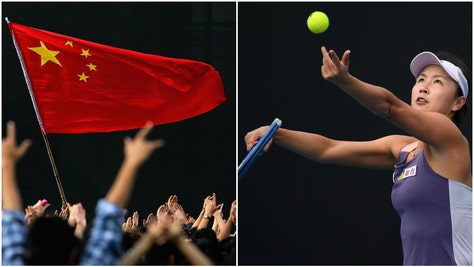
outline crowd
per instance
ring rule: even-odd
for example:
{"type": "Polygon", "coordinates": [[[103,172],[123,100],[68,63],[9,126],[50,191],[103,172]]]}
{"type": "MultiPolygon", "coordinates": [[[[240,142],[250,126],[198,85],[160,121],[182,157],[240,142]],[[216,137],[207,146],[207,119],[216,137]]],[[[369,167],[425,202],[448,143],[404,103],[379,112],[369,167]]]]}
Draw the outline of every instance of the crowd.
{"type": "Polygon", "coordinates": [[[204,198],[201,212],[195,218],[186,213],[177,195],[170,195],[164,203],[158,207],[156,213],[151,213],[141,221],[138,212],[133,212],[132,216],[126,218],[126,206],[132,193],[138,170],[154,151],[164,145],[163,140],[147,140],[146,137],[153,127],[149,123],[132,138],[126,138],[124,142],[124,159],[112,186],[104,197],[98,201],[93,218],[89,223],[86,218],[86,212],[81,203],[72,204],[64,202],[61,211],[46,212],[51,205],[44,199],[24,208],[16,179],[16,165],[28,150],[32,141],[24,140],[17,146],[15,123],[7,122],[6,136],[2,142],[2,265],[236,265],[236,201],[231,202],[228,213],[224,212],[224,203],[218,203],[215,193],[204,198]]]}

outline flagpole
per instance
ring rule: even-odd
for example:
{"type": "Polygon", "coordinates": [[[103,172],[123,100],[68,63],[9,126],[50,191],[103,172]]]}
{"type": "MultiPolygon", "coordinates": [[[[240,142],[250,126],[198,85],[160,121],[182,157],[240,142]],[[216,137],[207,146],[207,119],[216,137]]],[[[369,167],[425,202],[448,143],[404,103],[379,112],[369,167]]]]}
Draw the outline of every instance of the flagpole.
{"type": "MultiPolygon", "coordinates": [[[[54,176],[60,195],[62,202],[62,208],[67,207],[67,202],[66,198],[59,176],[55,162],[49,143],[45,129],[43,125],[41,117],[35,100],[34,95],[29,77],[27,73],[26,69],[21,52],[17,44],[14,33],[13,31],[10,31],[16,51],[19,58],[20,62],[28,89],[30,95],[39,126],[40,126],[41,132],[47,151],[48,155],[53,171],[54,176]]],[[[6,16],[5,19],[8,24],[11,23],[6,16]]]]}
{"type": "Polygon", "coordinates": [[[49,143],[46,133],[45,133],[43,134],[42,134],[46,147],[48,155],[53,171],[56,182],[62,201],[62,205],[63,207],[67,207],[67,202],[66,198],[61,182],[59,178],[59,174],[57,170],[56,166],[49,143]]]}

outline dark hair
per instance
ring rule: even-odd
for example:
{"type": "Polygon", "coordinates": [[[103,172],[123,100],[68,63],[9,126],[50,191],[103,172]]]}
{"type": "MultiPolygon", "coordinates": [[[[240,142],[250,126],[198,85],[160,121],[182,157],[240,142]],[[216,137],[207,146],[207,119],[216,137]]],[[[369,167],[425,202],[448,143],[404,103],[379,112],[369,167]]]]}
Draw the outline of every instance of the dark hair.
{"type": "Polygon", "coordinates": [[[78,252],[80,248],[80,241],[74,234],[74,229],[63,219],[57,216],[50,216],[46,217],[40,217],[34,220],[32,224],[29,226],[27,238],[27,253],[25,258],[27,265],[69,265],[78,263],[78,252]]]}
{"type": "Polygon", "coordinates": [[[212,229],[207,228],[203,228],[195,231],[192,235],[191,239],[194,244],[205,254],[212,260],[215,265],[221,265],[223,261],[223,257],[219,245],[218,247],[218,242],[216,234],[212,229]]]}
{"type": "Polygon", "coordinates": [[[177,257],[178,259],[183,257],[177,249],[174,244],[170,243],[171,242],[167,242],[163,245],[153,244],[151,247],[144,255],[142,265],[174,265],[174,258],[177,257]]]}
{"type": "MultiPolygon", "coordinates": [[[[460,56],[449,52],[444,51],[440,51],[436,53],[436,55],[440,60],[445,60],[450,62],[460,68],[463,74],[466,78],[468,83],[469,88],[471,88],[471,79],[470,72],[466,64],[460,56]]],[[[461,122],[463,118],[467,112],[468,108],[467,101],[468,97],[466,97],[466,102],[461,109],[456,112],[453,118],[453,122],[459,127],[461,122]]],[[[458,91],[457,95],[459,96],[463,96],[463,92],[458,84],[458,91]]]]}
{"type": "Polygon", "coordinates": [[[218,242],[218,244],[221,249],[221,250],[223,257],[223,265],[236,265],[236,236],[230,236],[218,242]]]}
{"type": "Polygon", "coordinates": [[[136,242],[140,239],[141,235],[141,233],[137,231],[123,231],[122,234],[122,245],[123,251],[126,251],[133,247],[136,242]]]}

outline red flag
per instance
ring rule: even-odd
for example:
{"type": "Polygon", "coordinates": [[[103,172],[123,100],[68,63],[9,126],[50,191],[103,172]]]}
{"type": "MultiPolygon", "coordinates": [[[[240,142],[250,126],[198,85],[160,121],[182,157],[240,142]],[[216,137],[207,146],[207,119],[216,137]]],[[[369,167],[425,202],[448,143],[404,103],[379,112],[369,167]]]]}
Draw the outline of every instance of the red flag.
{"type": "Polygon", "coordinates": [[[76,133],[107,132],[142,128],[146,121],[153,121],[154,125],[175,122],[196,116],[211,110],[226,100],[220,75],[213,67],[205,63],[186,59],[180,59],[142,53],[100,44],[15,23],[8,23],[10,31],[18,49],[33,100],[40,124],[44,133],[76,133]]]}

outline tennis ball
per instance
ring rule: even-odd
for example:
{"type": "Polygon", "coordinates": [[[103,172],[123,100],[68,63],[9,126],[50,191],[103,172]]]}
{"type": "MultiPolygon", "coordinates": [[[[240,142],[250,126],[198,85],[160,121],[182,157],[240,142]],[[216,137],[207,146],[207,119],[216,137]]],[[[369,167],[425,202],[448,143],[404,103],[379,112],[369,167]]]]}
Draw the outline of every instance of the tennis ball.
{"type": "Polygon", "coordinates": [[[323,12],[319,11],[314,11],[314,12],[310,14],[307,20],[307,25],[309,29],[312,33],[319,34],[325,32],[329,26],[329,19],[327,15],[323,12]]]}

